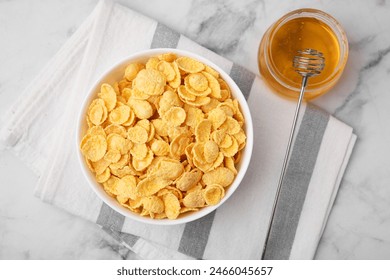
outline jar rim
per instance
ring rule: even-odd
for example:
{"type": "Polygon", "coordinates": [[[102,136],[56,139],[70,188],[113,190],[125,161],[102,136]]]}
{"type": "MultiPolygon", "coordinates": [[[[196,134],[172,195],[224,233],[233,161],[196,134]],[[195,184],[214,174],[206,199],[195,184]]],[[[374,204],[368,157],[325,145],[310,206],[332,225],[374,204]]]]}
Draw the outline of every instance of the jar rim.
{"type": "Polygon", "coordinates": [[[292,11],[286,14],[279,19],[269,28],[269,32],[266,33],[264,52],[264,59],[270,73],[275,80],[284,87],[294,91],[298,91],[301,89],[287,84],[279,77],[270,60],[269,53],[268,55],[269,46],[272,41],[273,36],[279,29],[282,26],[287,22],[296,18],[310,17],[319,20],[328,26],[336,36],[340,49],[340,58],[337,65],[331,75],[325,80],[320,83],[318,87],[314,86],[306,88],[306,91],[317,91],[326,87],[331,82],[339,77],[348,57],[348,40],[345,32],[338,21],[333,17],[327,13],[317,9],[307,8],[303,8],[292,11]]]}

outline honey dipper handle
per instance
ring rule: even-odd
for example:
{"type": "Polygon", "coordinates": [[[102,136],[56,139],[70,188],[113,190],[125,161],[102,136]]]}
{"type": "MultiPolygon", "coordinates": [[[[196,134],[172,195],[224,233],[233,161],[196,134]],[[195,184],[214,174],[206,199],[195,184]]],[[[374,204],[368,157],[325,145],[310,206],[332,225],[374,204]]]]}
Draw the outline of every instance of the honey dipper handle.
{"type": "Polygon", "coordinates": [[[272,214],[269,221],[267,233],[264,245],[261,259],[264,259],[265,257],[266,250],[268,243],[273,222],[276,208],[279,197],[287,166],[290,156],[290,152],[295,133],[296,126],[305,90],[307,84],[308,76],[303,76],[302,82],[301,89],[295,112],[292,126],[284,159],[281,173],[278,184],[277,190],[272,209],[272,214]]]}

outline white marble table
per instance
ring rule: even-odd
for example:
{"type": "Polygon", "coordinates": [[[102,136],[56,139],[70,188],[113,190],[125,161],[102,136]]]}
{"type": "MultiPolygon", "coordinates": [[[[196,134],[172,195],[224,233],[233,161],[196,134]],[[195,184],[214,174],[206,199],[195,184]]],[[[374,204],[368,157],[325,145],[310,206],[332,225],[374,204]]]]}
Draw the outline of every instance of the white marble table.
{"type": "MultiPolygon", "coordinates": [[[[390,3],[385,0],[367,1],[363,0],[315,1],[274,1],[270,0],[224,1],[193,0],[189,1],[160,0],[146,1],[122,1],[127,6],[156,19],[220,54],[257,72],[257,49],[259,41],[267,27],[286,12],[299,8],[308,7],[317,8],[328,12],[338,19],[346,30],[350,43],[350,57],[344,74],[338,85],[326,95],[313,102],[353,127],[358,136],[358,140],[316,255],[317,259],[390,259],[390,126],[388,122],[390,118],[390,3]]],[[[131,259],[136,257],[133,253],[119,245],[95,225],[73,216],[44,203],[33,196],[33,189],[37,179],[31,171],[9,152],[0,152],[0,259],[131,259]]],[[[94,7],[98,1],[22,0],[0,1],[0,116],[19,97],[26,86],[73,33],[94,7]]]]}

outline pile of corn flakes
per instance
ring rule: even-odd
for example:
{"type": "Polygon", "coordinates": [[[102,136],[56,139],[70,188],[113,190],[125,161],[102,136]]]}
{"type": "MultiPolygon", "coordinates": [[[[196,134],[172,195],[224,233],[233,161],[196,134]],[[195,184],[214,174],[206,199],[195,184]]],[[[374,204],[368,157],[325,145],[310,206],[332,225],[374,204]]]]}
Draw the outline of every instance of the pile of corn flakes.
{"type": "Polygon", "coordinates": [[[215,70],[194,59],[187,57],[178,57],[170,52],[149,59],[146,64],[132,63],[126,67],[123,79],[112,86],[106,83],[102,84],[99,92],[88,108],[86,119],[89,128],[80,144],[80,148],[91,171],[95,174],[97,182],[101,183],[105,191],[123,206],[136,213],[156,219],[176,219],[183,213],[198,210],[209,205],[217,205],[224,196],[225,190],[233,181],[237,172],[236,167],[246,143],[246,136],[243,129],[244,119],[237,100],[232,97],[228,86],[215,70]]]}

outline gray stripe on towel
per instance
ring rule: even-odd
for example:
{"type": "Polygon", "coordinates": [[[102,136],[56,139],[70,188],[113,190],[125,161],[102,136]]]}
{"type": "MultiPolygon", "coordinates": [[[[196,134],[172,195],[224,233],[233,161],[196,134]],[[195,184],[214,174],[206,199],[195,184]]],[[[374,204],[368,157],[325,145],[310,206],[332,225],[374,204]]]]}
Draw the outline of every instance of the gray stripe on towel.
{"type": "Polygon", "coordinates": [[[152,48],[176,48],[180,38],[180,33],[177,32],[160,23],[158,23],[152,40],[151,47],[152,48]]]}
{"type": "Polygon", "coordinates": [[[96,223],[100,225],[104,228],[106,228],[117,231],[121,231],[124,223],[125,217],[114,210],[104,203],[103,203],[96,223]]]}
{"type": "Polygon", "coordinates": [[[192,222],[187,223],[183,232],[178,251],[182,253],[198,259],[202,259],[207,244],[210,232],[213,222],[216,211],[214,211],[209,214],[199,219],[192,222]]]}
{"type": "Polygon", "coordinates": [[[139,237],[134,235],[117,231],[107,228],[103,227],[103,230],[109,234],[118,242],[122,244],[122,243],[126,243],[124,245],[130,249],[135,245],[139,238],[139,237]]]}
{"type": "Polygon", "coordinates": [[[237,64],[233,64],[230,74],[231,77],[235,82],[238,86],[242,92],[246,100],[248,98],[255,78],[255,74],[249,71],[243,67],[237,64]]]}
{"type": "MultiPolygon", "coordinates": [[[[180,252],[195,258],[202,259],[207,245],[207,244],[216,211],[213,212],[202,218],[186,224],[180,242],[178,250],[180,252]]],[[[244,95],[247,100],[255,78],[255,75],[239,65],[233,64],[230,75],[237,84],[244,95]]]]}
{"type": "Polygon", "coordinates": [[[307,191],[325,131],[329,120],[329,115],[312,105],[308,104],[294,144],[289,163],[286,172],[285,177],[277,204],[273,223],[271,227],[270,235],[266,249],[264,259],[289,259],[296,232],[307,191]]]}
{"type": "Polygon", "coordinates": [[[131,247],[133,247],[136,243],[140,237],[135,235],[134,235],[127,233],[121,232],[119,233],[122,240],[124,242],[131,247]]]}

